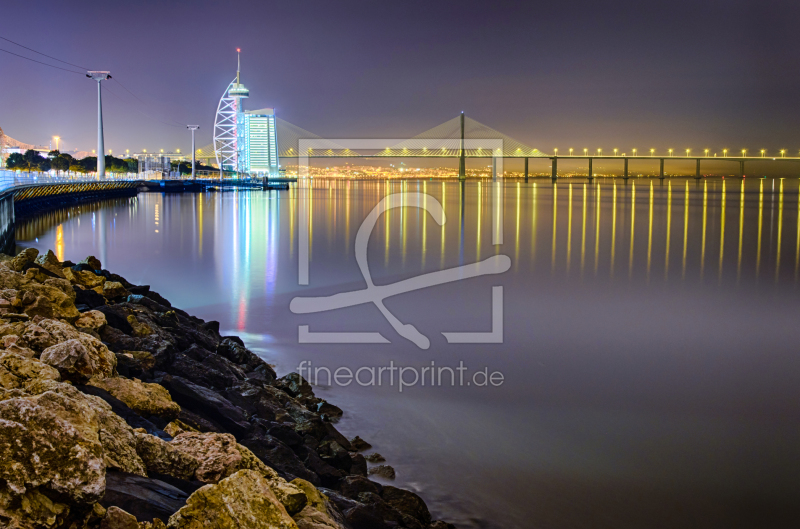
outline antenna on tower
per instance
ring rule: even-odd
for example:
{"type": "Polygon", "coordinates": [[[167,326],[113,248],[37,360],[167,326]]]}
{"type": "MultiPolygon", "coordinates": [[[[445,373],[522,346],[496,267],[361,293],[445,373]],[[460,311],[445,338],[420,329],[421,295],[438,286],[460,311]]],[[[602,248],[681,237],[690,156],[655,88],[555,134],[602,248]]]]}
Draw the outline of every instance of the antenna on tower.
{"type": "Polygon", "coordinates": [[[237,84],[240,84],[240,48],[237,48],[237,84]]]}

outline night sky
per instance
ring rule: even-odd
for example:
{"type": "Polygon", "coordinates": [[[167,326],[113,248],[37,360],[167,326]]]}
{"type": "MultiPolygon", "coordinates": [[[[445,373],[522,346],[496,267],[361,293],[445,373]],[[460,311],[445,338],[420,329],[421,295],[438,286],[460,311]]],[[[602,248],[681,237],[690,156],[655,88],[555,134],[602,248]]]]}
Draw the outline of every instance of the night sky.
{"type": "MultiPolygon", "coordinates": [[[[190,133],[174,123],[199,123],[198,147],[210,143],[217,101],[236,72],[236,47],[242,47],[243,82],[251,91],[248,108],[276,107],[279,117],[326,137],[408,137],[456,116],[460,111],[542,151],[590,148],[617,149],[740,149],[800,152],[800,30],[800,3],[793,1],[640,1],[478,2],[466,1],[384,2],[150,1],[3,1],[0,35],[74,64],[108,71],[147,105],[141,103],[113,81],[104,97],[106,146],[116,152],[190,147],[190,133]]],[[[91,80],[0,53],[0,125],[11,138],[45,145],[54,134],[62,137],[62,150],[96,147],[96,89],[91,80]]],[[[57,64],[6,42],[0,40],[0,48],[57,64]]]]}

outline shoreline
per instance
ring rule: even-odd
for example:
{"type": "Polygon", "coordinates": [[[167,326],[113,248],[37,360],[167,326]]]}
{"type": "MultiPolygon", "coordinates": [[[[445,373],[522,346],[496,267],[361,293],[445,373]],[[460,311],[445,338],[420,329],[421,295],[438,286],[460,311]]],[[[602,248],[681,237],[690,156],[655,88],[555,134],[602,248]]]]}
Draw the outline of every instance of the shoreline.
{"type": "Polygon", "coordinates": [[[0,256],[0,335],[6,349],[0,353],[0,418],[6,425],[0,432],[0,518],[12,527],[150,527],[190,528],[223,523],[228,527],[280,527],[306,529],[383,528],[446,529],[454,526],[432,519],[424,501],[413,492],[369,480],[371,474],[392,480],[394,471],[378,453],[364,454],[371,446],[360,438],[346,439],[334,426],[344,411],[314,394],[312,387],[295,372],[278,378],[272,366],[245,347],[240,337],[219,335],[219,322],[201,320],[177,308],[147,286],[136,286],[106,269],[92,256],[77,264],[28,248],[14,257],[0,256]]]}

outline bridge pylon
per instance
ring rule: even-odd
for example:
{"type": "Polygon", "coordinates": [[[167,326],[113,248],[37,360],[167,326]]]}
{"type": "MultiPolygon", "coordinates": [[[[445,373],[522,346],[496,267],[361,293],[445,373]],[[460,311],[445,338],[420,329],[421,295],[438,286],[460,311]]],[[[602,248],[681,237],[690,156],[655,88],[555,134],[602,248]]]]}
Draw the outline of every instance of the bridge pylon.
{"type": "Polygon", "coordinates": [[[462,110],[460,117],[461,140],[460,141],[459,164],[459,180],[463,181],[466,179],[465,160],[465,118],[464,113],[462,110]]]}

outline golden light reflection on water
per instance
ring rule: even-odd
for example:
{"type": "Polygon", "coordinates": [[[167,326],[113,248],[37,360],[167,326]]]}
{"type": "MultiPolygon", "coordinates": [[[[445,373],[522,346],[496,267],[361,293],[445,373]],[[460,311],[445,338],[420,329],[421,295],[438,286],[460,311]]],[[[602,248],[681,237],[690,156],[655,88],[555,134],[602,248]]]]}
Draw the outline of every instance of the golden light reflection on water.
{"type": "Polygon", "coordinates": [[[671,223],[672,201],[672,195],[671,182],[668,182],[667,216],[666,236],[665,251],[664,280],[668,280],[669,272],[670,241],[671,233],[671,223]]]}
{"type": "Polygon", "coordinates": [[[594,276],[597,275],[599,260],[600,234],[601,196],[601,185],[598,183],[596,187],[596,202],[595,206],[596,212],[596,218],[595,225],[596,223],[595,242],[594,276]]]}
{"type": "Polygon", "coordinates": [[[612,207],[612,231],[611,246],[610,269],[610,276],[612,279],[614,275],[615,255],[615,250],[616,246],[615,242],[616,236],[616,224],[617,196],[617,183],[613,184],[612,207]]]}
{"type": "Polygon", "coordinates": [[[567,275],[568,277],[570,272],[571,258],[572,230],[573,192],[573,186],[570,182],[569,186],[568,199],[568,230],[567,241],[566,264],[566,269],[567,275]]]}
{"type": "Polygon", "coordinates": [[[635,197],[636,195],[635,184],[632,185],[631,202],[631,223],[630,242],[629,261],[628,272],[629,278],[632,277],[633,269],[634,251],[635,229],[635,213],[636,209],[635,204],[635,197]]]}
{"type": "Polygon", "coordinates": [[[685,279],[687,259],[688,237],[689,211],[690,202],[689,201],[689,185],[687,180],[685,187],[684,212],[684,234],[682,268],[682,280],[685,279]]]}
{"type": "Polygon", "coordinates": [[[721,283],[722,279],[723,264],[724,250],[725,228],[726,197],[726,183],[723,179],[722,186],[721,204],[720,225],[720,236],[719,259],[718,281],[721,283]]]}
{"type": "Polygon", "coordinates": [[[587,188],[586,184],[583,184],[582,224],[582,230],[581,253],[581,278],[583,278],[585,262],[586,229],[587,200],[587,188]]]}
{"type": "Polygon", "coordinates": [[[702,225],[701,259],[700,266],[700,275],[702,280],[704,274],[705,265],[706,243],[707,223],[708,201],[708,182],[704,181],[703,202],[702,225]]]}
{"type": "MultiPolygon", "coordinates": [[[[487,244],[513,258],[512,274],[530,273],[550,261],[550,277],[576,276],[572,269],[573,230],[580,229],[580,279],[587,276],[615,278],[616,231],[624,233],[621,244],[628,246],[627,277],[648,283],[658,276],[667,281],[679,279],[672,263],[672,211],[683,198],[683,252],[680,278],[685,281],[707,278],[715,283],[733,282],[734,265],[737,285],[745,278],[758,279],[763,267],[772,283],[782,281],[782,273],[797,285],[800,267],[800,211],[798,181],[787,179],[769,188],[769,182],[734,182],[709,179],[695,186],[691,179],[675,183],[684,186],[684,193],[673,196],[672,181],[638,180],[626,184],[596,180],[594,184],[567,181],[557,184],[475,181],[462,185],[451,182],[314,182],[305,194],[294,188],[284,193],[265,194],[242,192],[173,197],[153,194],[100,206],[88,205],[68,210],[78,217],[99,207],[92,239],[100,255],[101,239],[114,236],[113,225],[119,220],[108,212],[124,205],[128,220],[138,218],[150,238],[178,247],[201,261],[207,256],[230,270],[231,284],[246,285],[266,243],[277,262],[293,262],[299,214],[305,215],[310,233],[309,255],[316,257],[311,269],[319,270],[340,256],[348,255],[362,219],[382,197],[401,191],[423,192],[423,205],[436,198],[447,213],[455,212],[438,230],[424,211],[408,203],[387,213],[373,234],[372,264],[376,272],[413,273],[432,265],[441,268],[478,261],[487,244]],[[491,245],[492,228],[499,218],[495,210],[498,200],[508,213],[504,221],[507,245],[491,245]],[[782,268],[783,236],[792,237],[795,244],[794,274],[782,268]],[[729,214],[739,215],[738,241],[726,240],[729,214]],[[551,255],[537,251],[537,240],[544,234],[551,236],[551,255]],[[764,227],[765,199],[776,206],[768,227],[764,227]],[[430,263],[426,255],[438,245],[441,263],[430,263]],[[537,221],[543,206],[552,218],[552,225],[537,221]],[[649,186],[646,204],[636,192],[645,185],[649,186]],[[146,214],[135,216],[136,204],[146,204],[146,214]],[[182,200],[185,204],[180,223],[175,221],[182,200]],[[741,189],[728,198],[728,184],[741,189]],[[727,210],[728,202],[739,199],[738,208],[727,210]],[[646,207],[647,245],[640,231],[644,228],[646,207]],[[575,216],[580,215],[580,226],[574,226],[575,216]],[[587,274],[587,266],[592,266],[594,274],[587,274]],[[228,228],[230,236],[218,233],[228,228]]],[[[79,223],[66,212],[47,214],[32,222],[21,221],[17,231],[19,240],[31,239],[51,230],[50,246],[60,258],[70,258],[79,223]]],[[[247,310],[248,300],[239,298],[244,287],[231,287],[237,299],[237,311],[247,310]]]]}
{"type": "Polygon", "coordinates": [[[758,219],[758,241],[756,251],[756,278],[758,281],[760,268],[761,258],[761,243],[762,235],[763,213],[763,203],[764,193],[763,187],[764,181],[761,179],[760,184],[759,198],[758,219]]]}
{"type": "Polygon", "coordinates": [[[551,272],[555,273],[556,265],[556,253],[557,219],[558,208],[557,193],[557,185],[555,182],[553,185],[553,198],[552,202],[553,218],[552,229],[551,272]]]}
{"type": "Polygon", "coordinates": [[[775,283],[777,284],[779,280],[780,269],[781,253],[782,232],[783,210],[783,178],[780,179],[779,204],[778,229],[777,236],[777,245],[775,267],[775,283]]]}
{"type": "Polygon", "coordinates": [[[741,184],[740,197],[739,220],[739,233],[738,246],[737,269],[737,286],[740,282],[741,278],[742,258],[744,223],[745,190],[745,183],[743,179],[741,184]]]}
{"type": "Polygon", "coordinates": [[[652,180],[650,185],[649,208],[649,216],[648,239],[647,262],[646,272],[647,276],[647,280],[649,283],[650,275],[652,248],[653,222],[653,185],[652,180]]]}

